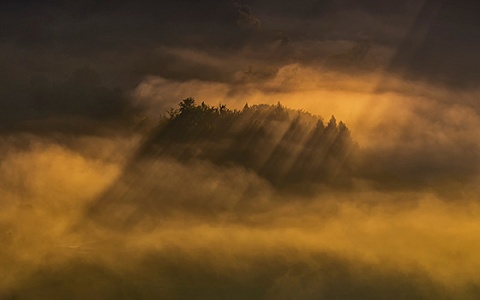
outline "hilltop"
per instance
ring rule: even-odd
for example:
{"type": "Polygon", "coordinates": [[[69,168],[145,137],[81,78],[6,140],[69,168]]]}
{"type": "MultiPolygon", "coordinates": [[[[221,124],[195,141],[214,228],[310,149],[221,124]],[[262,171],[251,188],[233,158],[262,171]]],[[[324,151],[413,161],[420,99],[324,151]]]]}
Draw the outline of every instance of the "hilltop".
{"type": "Polygon", "coordinates": [[[334,116],[326,123],[319,117],[306,112],[287,108],[280,104],[274,105],[263,104],[250,106],[246,105],[242,110],[231,110],[224,105],[212,106],[202,103],[197,105],[194,98],[188,98],[180,102],[178,108],[172,108],[167,115],[155,128],[150,138],[139,152],[142,157],[160,155],[173,157],[181,161],[206,160],[218,165],[229,166],[239,166],[253,171],[276,186],[288,186],[301,184],[345,182],[351,170],[351,155],[356,146],[346,125],[342,122],[337,122],[334,116]]]}

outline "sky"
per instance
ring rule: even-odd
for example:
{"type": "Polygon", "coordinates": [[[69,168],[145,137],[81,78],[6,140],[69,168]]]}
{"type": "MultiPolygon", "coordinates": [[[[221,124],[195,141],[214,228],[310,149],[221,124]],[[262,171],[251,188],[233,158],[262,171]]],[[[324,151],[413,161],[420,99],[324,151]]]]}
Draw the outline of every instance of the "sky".
{"type": "MultiPolygon", "coordinates": [[[[412,1],[349,0],[147,1],[24,1],[2,0],[0,4],[0,239],[5,246],[0,249],[0,298],[13,299],[133,299],[247,299],[477,299],[480,295],[478,223],[480,170],[480,88],[480,4],[475,1],[431,0],[412,1]],[[309,116],[304,128],[313,128],[312,117],[326,125],[333,116],[347,125],[353,143],[349,153],[354,163],[346,185],[315,185],[304,192],[283,189],[269,181],[267,174],[283,172],[283,156],[264,168],[200,155],[183,161],[181,151],[207,151],[224,147],[223,140],[201,143],[202,134],[180,144],[160,139],[168,111],[188,96],[212,106],[225,105],[232,110],[262,104],[281,105],[309,116]],[[169,156],[154,149],[169,148],[169,156]],[[144,156],[142,150],[150,149],[154,155],[144,156]]],[[[301,157],[307,148],[307,138],[285,138],[293,123],[270,121],[260,114],[259,123],[269,126],[272,139],[254,146],[250,135],[242,145],[248,149],[259,149],[259,157],[271,155],[280,143],[301,157]]],[[[225,129],[227,136],[243,125],[237,122],[225,129]]],[[[298,168],[300,178],[308,178],[307,168],[298,168]]],[[[298,163],[302,157],[285,158],[298,163]]]]}

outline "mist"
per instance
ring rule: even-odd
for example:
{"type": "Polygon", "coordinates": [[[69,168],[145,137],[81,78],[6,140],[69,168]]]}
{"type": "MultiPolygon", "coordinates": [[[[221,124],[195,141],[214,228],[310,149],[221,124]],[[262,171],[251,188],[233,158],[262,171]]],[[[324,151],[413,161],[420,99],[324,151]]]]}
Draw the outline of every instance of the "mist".
{"type": "MultiPolygon", "coordinates": [[[[397,161],[378,161],[382,156],[375,156],[377,165],[373,165],[369,148],[357,149],[361,162],[359,171],[351,174],[352,184],[347,188],[326,184],[314,185],[307,194],[277,186],[253,169],[236,164],[225,164],[194,156],[189,159],[155,152],[145,156],[145,146],[156,132],[142,128],[121,134],[15,133],[2,138],[2,256],[2,297],[9,299],[45,299],[70,297],[99,299],[112,298],[231,298],[276,299],[332,297],[342,299],[414,298],[419,299],[462,297],[468,299],[477,298],[478,242],[476,236],[480,226],[477,221],[480,210],[477,199],[476,170],[449,164],[435,164],[439,168],[448,168],[449,174],[459,173],[463,177],[437,180],[438,170],[424,170],[428,182],[410,186],[412,173],[397,173],[392,187],[388,171],[398,165],[397,161]]],[[[402,157],[407,166],[418,161],[417,155],[428,155],[418,151],[402,157]]]]}
{"type": "Polygon", "coordinates": [[[152,3],[148,1],[64,2],[3,1],[0,5],[0,59],[4,67],[0,72],[0,299],[476,299],[480,297],[479,181],[480,143],[479,71],[478,4],[471,1],[336,1],[201,1],[166,1],[152,3]]]}

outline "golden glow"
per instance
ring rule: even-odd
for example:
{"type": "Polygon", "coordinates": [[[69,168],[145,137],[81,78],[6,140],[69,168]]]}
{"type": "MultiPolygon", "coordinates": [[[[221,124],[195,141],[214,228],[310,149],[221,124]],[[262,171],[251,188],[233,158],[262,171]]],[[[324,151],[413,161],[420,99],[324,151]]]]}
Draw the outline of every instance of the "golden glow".
{"type": "MultiPolygon", "coordinates": [[[[3,267],[2,290],[13,289],[31,274],[42,267],[68,264],[73,260],[84,260],[123,272],[136,269],[135,264],[152,252],[181,266],[197,265],[224,276],[232,274],[247,281],[251,272],[257,272],[259,261],[273,258],[287,264],[304,263],[316,265],[316,254],[326,254],[345,259],[354,267],[358,264],[366,264],[380,270],[400,272],[424,272],[435,282],[454,292],[461,291],[471,283],[478,284],[478,271],[480,267],[479,206],[474,198],[448,203],[427,192],[373,192],[367,188],[354,193],[327,192],[307,202],[293,197],[287,201],[276,201],[276,195],[260,182],[257,187],[263,190],[259,207],[244,211],[228,210],[218,215],[203,212],[193,213],[180,209],[166,217],[156,219],[146,215],[143,221],[126,231],[92,225],[84,214],[87,206],[116,179],[124,160],[107,162],[97,157],[90,157],[45,141],[39,141],[30,149],[19,152],[9,151],[1,166],[3,205],[1,216],[3,246],[0,257],[3,267]]],[[[163,178],[197,177],[199,183],[191,183],[190,190],[181,193],[193,193],[207,182],[217,182],[212,186],[214,196],[223,199],[239,191],[217,186],[234,185],[240,188],[255,178],[243,170],[223,169],[201,164],[188,167],[169,161],[161,161],[146,167],[145,174],[163,178]]],[[[126,147],[125,141],[97,140],[94,145],[126,147]]],[[[139,197],[154,181],[144,178],[144,185],[131,188],[139,197]]],[[[172,179],[165,184],[177,189],[179,183],[172,179]]],[[[478,190],[473,186],[468,188],[473,193],[478,190]]],[[[83,140],[85,146],[93,141],[83,140]]]]}

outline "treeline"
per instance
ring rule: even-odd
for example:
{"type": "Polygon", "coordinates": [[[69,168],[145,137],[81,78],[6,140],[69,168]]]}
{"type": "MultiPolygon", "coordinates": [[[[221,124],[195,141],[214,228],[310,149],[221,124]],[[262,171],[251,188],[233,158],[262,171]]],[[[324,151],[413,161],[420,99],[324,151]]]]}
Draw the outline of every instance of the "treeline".
{"type": "Polygon", "coordinates": [[[198,105],[192,97],[181,101],[178,108],[171,109],[167,117],[159,124],[141,152],[141,156],[166,155],[188,162],[193,159],[204,159],[219,165],[235,165],[254,171],[278,187],[289,187],[315,183],[342,184],[348,183],[352,166],[352,154],[357,146],[352,140],[348,129],[342,121],[338,123],[333,116],[326,125],[321,118],[302,111],[288,109],[280,104],[274,105],[263,104],[250,106],[246,105],[242,110],[231,110],[224,105],[212,106],[202,103],[198,105]]]}

